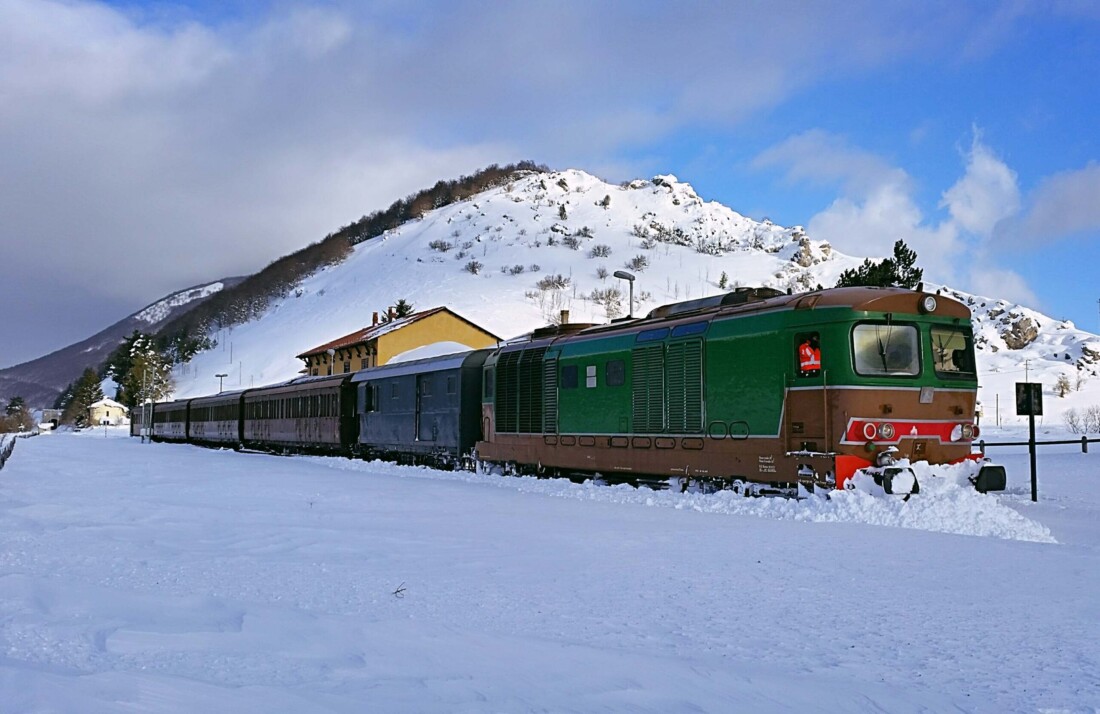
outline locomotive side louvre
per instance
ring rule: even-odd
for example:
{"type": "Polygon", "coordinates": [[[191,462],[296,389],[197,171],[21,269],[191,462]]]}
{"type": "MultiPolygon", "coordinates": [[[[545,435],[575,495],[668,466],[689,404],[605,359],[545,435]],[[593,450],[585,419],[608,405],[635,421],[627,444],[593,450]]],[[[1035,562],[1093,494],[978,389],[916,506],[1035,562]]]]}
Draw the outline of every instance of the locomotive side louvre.
{"type": "Polygon", "coordinates": [[[483,366],[489,350],[477,351],[388,365],[359,372],[351,379],[357,391],[358,433],[359,447],[365,456],[393,456],[403,459],[453,465],[471,451],[480,433],[480,406],[483,366]]]}
{"type": "Polygon", "coordinates": [[[970,457],[976,384],[968,309],[947,297],[928,315],[917,307],[924,294],[901,289],[856,288],[771,298],[756,304],[667,311],[667,316],[590,329],[553,340],[508,346],[488,360],[487,379],[495,380],[495,391],[487,388],[483,408],[486,438],[477,448],[481,459],[563,469],[791,483],[810,472],[820,481],[841,481],[857,469],[873,465],[880,452],[892,447],[903,457],[942,464],[970,457]],[[555,418],[542,433],[517,422],[527,393],[535,386],[519,367],[540,357],[544,360],[538,379],[543,401],[556,388],[555,418]],[[812,337],[820,344],[817,369],[802,369],[798,348],[812,337]],[[970,362],[969,370],[951,366],[970,362]]]}

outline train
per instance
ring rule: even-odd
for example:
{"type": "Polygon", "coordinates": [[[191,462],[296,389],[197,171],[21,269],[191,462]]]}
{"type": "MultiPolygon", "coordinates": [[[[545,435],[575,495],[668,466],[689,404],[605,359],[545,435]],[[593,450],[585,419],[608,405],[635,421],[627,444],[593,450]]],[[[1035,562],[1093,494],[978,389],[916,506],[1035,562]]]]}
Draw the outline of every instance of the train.
{"type": "Polygon", "coordinates": [[[970,311],[961,301],[917,289],[864,287],[823,289],[794,295],[767,288],[741,288],[729,293],[661,306],[644,315],[595,325],[563,321],[488,349],[380,366],[342,375],[297,378],[281,384],[151,405],[151,436],[154,440],[286,452],[307,452],[464,468],[687,487],[728,488],[750,495],[787,495],[806,490],[849,488],[857,474],[867,474],[887,493],[913,495],[920,487],[908,463],[953,464],[972,459],[979,463],[971,480],[980,491],[1004,490],[1005,470],[974,453],[977,376],[970,311]]]}

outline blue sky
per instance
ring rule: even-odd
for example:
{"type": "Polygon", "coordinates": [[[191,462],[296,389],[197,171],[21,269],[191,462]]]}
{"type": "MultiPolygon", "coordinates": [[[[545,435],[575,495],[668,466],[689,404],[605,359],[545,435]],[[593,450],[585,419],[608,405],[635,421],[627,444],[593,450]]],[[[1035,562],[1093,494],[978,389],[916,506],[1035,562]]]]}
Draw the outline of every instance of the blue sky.
{"type": "Polygon", "coordinates": [[[93,2],[86,0],[3,0],[0,11],[0,243],[6,267],[0,301],[23,308],[6,314],[10,338],[0,343],[0,367],[32,358],[82,338],[175,289],[225,275],[248,273],[401,196],[485,165],[528,158],[558,168],[581,168],[613,181],[673,172],[703,195],[753,217],[800,225],[849,254],[882,256],[899,237],[916,249],[927,278],[973,292],[1020,301],[1086,329],[1100,331],[1100,79],[1100,4],[1092,2],[793,2],[745,3],[589,2],[93,2]]]}

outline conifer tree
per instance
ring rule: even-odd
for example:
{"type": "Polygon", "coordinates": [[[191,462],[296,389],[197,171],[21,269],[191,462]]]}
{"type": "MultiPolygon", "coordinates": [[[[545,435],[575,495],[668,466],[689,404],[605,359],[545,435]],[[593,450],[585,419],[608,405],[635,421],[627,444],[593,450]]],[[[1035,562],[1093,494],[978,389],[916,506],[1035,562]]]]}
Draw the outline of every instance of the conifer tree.
{"type": "Polygon", "coordinates": [[[887,258],[877,264],[866,258],[864,263],[857,268],[843,271],[835,287],[873,286],[882,287],[898,286],[908,288],[912,288],[923,279],[923,270],[914,266],[918,255],[900,239],[894,244],[893,258],[887,258]]]}
{"type": "Polygon", "coordinates": [[[121,359],[112,365],[112,376],[119,386],[118,400],[128,407],[132,408],[148,400],[159,401],[169,396],[172,390],[171,370],[172,366],[171,360],[157,348],[152,338],[136,333],[129,338],[130,346],[125,359],[121,359]],[[126,371],[117,371],[123,366],[126,371]]]}
{"type": "Polygon", "coordinates": [[[92,368],[86,368],[74,386],[72,396],[65,407],[62,416],[62,422],[78,426],[84,426],[88,419],[88,408],[96,402],[102,400],[104,396],[102,391],[100,378],[92,368]]]}

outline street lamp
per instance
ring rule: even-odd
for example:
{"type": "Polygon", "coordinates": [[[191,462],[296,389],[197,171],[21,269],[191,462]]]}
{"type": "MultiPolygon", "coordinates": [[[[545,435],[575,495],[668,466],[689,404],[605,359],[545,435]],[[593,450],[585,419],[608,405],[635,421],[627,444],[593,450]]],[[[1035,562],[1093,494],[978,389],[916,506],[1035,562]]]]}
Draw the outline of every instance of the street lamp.
{"type": "Polygon", "coordinates": [[[629,304],[628,317],[632,319],[633,313],[633,284],[635,279],[634,275],[626,271],[618,270],[613,273],[614,277],[628,281],[629,285],[629,304]]]}
{"type": "Polygon", "coordinates": [[[219,393],[223,392],[222,391],[222,384],[223,379],[228,376],[227,373],[221,373],[213,375],[219,379],[219,393]]]}
{"type": "Polygon", "coordinates": [[[329,357],[328,362],[328,375],[333,375],[333,366],[335,351],[335,349],[331,348],[326,351],[329,357]]]}

